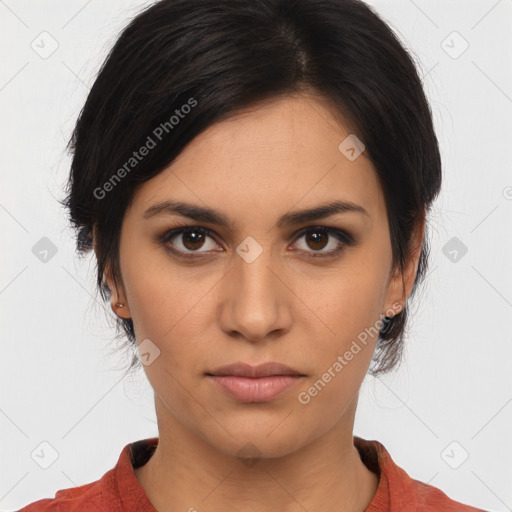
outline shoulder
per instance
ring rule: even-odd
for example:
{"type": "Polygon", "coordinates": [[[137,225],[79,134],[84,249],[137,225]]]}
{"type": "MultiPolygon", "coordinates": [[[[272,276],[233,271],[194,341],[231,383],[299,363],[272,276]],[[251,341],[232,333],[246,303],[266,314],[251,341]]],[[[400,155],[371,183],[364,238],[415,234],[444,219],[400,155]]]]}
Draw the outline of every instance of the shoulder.
{"type": "Polygon", "coordinates": [[[23,507],[17,512],[82,512],[85,505],[98,506],[102,506],[101,487],[102,479],[82,486],[72,488],[64,489],[57,491],[54,498],[47,498],[38,500],[23,507]]]}
{"type": "Polygon", "coordinates": [[[443,510],[443,512],[487,512],[485,511],[454,500],[449,497],[442,491],[440,489],[428,484],[415,480],[411,479],[412,488],[415,495],[415,504],[417,512],[438,512],[439,510],[443,510]]]}
{"type": "Polygon", "coordinates": [[[362,460],[368,468],[380,476],[379,486],[375,496],[366,512],[383,512],[389,510],[402,510],[406,512],[456,512],[487,512],[454,500],[449,497],[441,490],[429,484],[411,478],[408,473],[394,462],[390,454],[382,444],[375,440],[366,440],[354,435],[354,444],[358,450],[362,460]]]}
{"type": "MultiPolygon", "coordinates": [[[[71,512],[98,511],[109,510],[109,512],[121,512],[120,508],[116,506],[117,483],[120,461],[116,466],[108,471],[98,480],[75,487],[62,489],[57,491],[54,498],[44,498],[26,505],[17,512],[71,512]]],[[[120,462],[126,455],[126,447],[121,455],[120,462]]]]}
{"type": "Polygon", "coordinates": [[[115,512],[126,512],[130,511],[145,512],[156,512],[152,506],[135,476],[134,469],[146,463],[148,459],[152,454],[158,443],[158,438],[148,438],[125,445],[120,454],[116,465],[102,476],[99,480],[76,487],[64,489],[57,491],[54,498],[47,498],[34,501],[16,512],[98,512],[102,511],[115,512]]]}

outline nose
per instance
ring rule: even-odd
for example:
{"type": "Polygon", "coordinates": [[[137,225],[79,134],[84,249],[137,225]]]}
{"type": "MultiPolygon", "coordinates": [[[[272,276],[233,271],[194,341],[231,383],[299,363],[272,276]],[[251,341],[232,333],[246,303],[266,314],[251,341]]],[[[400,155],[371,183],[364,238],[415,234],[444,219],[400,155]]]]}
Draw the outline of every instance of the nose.
{"type": "Polygon", "coordinates": [[[292,293],[278,274],[277,265],[272,263],[272,255],[270,249],[266,249],[253,261],[247,260],[237,254],[234,258],[233,267],[224,281],[221,296],[220,309],[218,317],[221,329],[230,336],[246,340],[253,343],[268,339],[274,339],[281,336],[290,330],[291,324],[291,308],[292,293]]]}

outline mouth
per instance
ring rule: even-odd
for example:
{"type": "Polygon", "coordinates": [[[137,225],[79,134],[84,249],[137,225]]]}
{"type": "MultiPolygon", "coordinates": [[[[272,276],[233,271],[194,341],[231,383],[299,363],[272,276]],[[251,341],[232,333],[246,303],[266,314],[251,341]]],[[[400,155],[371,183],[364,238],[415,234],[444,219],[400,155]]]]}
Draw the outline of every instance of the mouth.
{"type": "Polygon", "coordinates": [[[276,376],[304,376],[303,374],[287,366],[280,363],[274,362],[265,363],[257,366],[252,366],[245,363],[240,362],[228,365],[219,368],[205,375],[214,376],[231,376],[252,378],[256,378],[276,376]]]}
{"type": "Polygon", "coordinates": [[[276,398],[295,385],[305,377],[305,375],[285,365],[273,362],[264,364],[257,366],[253,366],[243,363],[237,363],[230,365],[224,366],[212,372],[206,373],[206,376],[213,382],[226,394],[230,397],[240,402],[248,403],[253,402],[267,402],[276,398]]]}

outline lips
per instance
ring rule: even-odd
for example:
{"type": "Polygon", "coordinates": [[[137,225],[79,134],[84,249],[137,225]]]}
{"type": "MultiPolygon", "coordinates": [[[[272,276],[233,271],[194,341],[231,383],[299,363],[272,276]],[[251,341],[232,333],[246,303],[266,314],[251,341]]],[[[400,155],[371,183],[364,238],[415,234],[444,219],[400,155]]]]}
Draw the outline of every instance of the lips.
{"type": "Polygon", "coordinates": [[[266,363],[256,366],[252,366],[245,363],[240,362],[221,367],[206,375],[221,376],[232,376],[253,378],[257,378],[275,376],[304,376],[297,371],[285,365],[275,362],[266,363]]]}
{"type": "Polygon", "coordinates": [[[273,400],[298,383],[306,376],[287,366],[274,362],[253,366],[243,363],[237,363],[221,367],[210,373],[206,374],[210,381],[214,382],[227,396],[240,402],[248,403],[251,402],[267,402],[273,400]]]}

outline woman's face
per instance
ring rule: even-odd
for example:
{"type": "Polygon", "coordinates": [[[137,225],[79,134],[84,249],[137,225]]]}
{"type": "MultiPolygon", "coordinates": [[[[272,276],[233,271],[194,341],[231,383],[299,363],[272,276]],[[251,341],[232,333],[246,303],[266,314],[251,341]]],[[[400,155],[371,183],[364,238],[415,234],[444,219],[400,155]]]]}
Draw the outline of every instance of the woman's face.
{"type": "MultiPolygon", "coordinates": [[[[155,393],[160,430],[178,424],[225,454],[236,455],[249,448],[267,457],[281,456],[314,442],[337,426],[351,435],[359,388],[371,361],[383,315],[396,313],[404,302],[401,275],[390,274],[392,254],[384,198],[373,166],[349,137],[350,130],[339,126],[325,101],[310,96],[287,96],[262,104],[257,108],[213,126],[194,139],[170,167],[139,187],[123,221],[120,245],[120,258],[123,286],[115,300],[127,305],[117,313],[133,320],[138,343],[144,342],[144,369],[155,393]],[[289,366],[303,376],[289,379],[289,387],[273,398],[234,398],[209,375],[222,366],[239,362],[254,366],[271,361],[289,366]],[[336,202],[350,202],[358,208],[321,217],[298,219],[294,214],[336,202]],[[168,231],[187,226],[210,230],[168,235],[168,231]],[[187,205],[179,215],[169,204],[187,205]],[[225,225],[217,223],[215,216],[225,220],[225,225]],[[200,214],[206,208],[211,215],[200,214]]],[[[415,268],[406,284],[412,285],[415,268]]]]}

